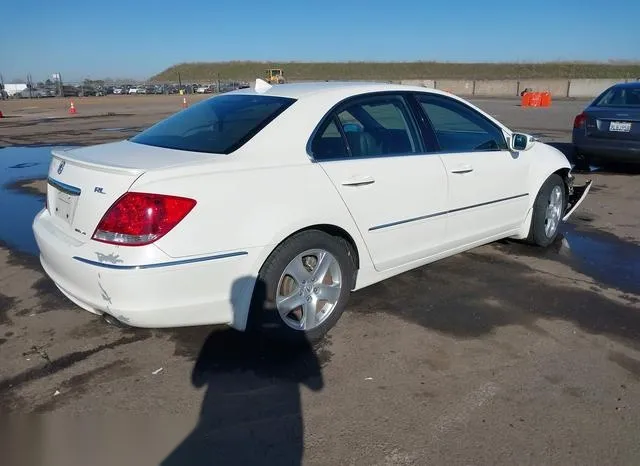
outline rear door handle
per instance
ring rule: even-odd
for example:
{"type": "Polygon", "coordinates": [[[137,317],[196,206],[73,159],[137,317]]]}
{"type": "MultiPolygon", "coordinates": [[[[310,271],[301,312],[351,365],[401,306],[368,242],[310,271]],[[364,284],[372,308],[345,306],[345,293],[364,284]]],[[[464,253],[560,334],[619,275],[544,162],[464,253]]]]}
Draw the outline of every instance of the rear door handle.
{"type": "Polygon", "coordinates": [[[472,166],[467,164],[463,165],[461,165],[450,171],[453,173],[456,174],[463,174],[471,172],[474,170],[472,166]]]}
{"type": "Polygon", "coordinates": [[[362,186],[372,184],[376,181],[373,177],[366,175],[368,176],[365,176],[353,177],[349,179],[342,182],[343,187],[344,186],[362,186]]]}

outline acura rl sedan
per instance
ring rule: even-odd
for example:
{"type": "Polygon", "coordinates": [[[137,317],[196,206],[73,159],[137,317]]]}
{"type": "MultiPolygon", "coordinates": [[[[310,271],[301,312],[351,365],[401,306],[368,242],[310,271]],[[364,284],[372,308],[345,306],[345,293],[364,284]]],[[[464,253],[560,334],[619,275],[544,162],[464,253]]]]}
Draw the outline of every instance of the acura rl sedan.
{"type": "Polygon", "coordinates": [[[544,248],[555,240],[560,225],[582,202],[592,183],[574,187],[570,164],[561,152],[525,134],[515,133],[468,101],[438,90],[389,84],[331,82],[273,85],[258,79],[254,86],[209,98],[173,115],[128,140],[69,150],[53,150],[49,172],[46,207],[36,215],[33,226],[44,270],[66,296],[77,305],[112,322],[141,327],[170,327],[225,323],[239,330],[258,330],[277,338],[321,338],[340,318],[351,292],[417,267],[502,238],[516,238],[544,248]]]}

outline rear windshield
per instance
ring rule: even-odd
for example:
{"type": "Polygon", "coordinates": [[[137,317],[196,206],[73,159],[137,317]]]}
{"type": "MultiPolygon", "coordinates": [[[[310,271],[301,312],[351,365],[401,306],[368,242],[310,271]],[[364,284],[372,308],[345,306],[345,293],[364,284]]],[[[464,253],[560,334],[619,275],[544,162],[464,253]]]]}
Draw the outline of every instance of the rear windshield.
{"type": "Polygon", "coordinates": [[[595,103],[596,106],[617,107],[640,107],[640,86],[638,87],[613,87],[602,94],[595,103]]]}
{"type": "Polygon", "coordinates": [[[153,146],[189,151],[228,154],[244,144],[293,103],[294,99],[278,97],[253,95],[221,95],[198,103],[156,124],[132,138],[132,142],[153,146]]]}

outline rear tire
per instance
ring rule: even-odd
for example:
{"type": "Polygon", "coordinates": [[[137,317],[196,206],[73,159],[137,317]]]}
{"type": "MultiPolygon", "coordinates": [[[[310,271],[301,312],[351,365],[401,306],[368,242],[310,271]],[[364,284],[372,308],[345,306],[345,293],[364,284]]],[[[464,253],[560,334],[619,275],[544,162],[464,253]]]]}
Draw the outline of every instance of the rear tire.
{"type": "Polygon", "coordinates": [[[533,206],[532,220],[529,235],[527,239],[529,243],[542,247],[547,247],[556,240],[566,204],[565,186],[561,177],[556,174],[552,174],[545,182],[542,186],[537,196],[533,206]]]}
{"type": "Polygon", "coordinates": [[[352,250],[346,241],[318,230],[307,230],[292,236],[276,248],[266,260],[258,276],[251,302],[248,330],[255,331],[269,338],[289,342],[316,341],[322,339],[331,328],[336,324],[344,310],[354,284],[355,268],[352,250]]]}

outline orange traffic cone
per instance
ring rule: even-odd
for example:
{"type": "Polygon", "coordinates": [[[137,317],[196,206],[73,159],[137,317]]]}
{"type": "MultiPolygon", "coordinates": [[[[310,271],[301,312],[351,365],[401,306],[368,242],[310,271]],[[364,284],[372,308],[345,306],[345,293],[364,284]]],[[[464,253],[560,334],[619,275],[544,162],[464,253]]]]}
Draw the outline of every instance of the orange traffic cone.
{"type": "Polygon", "coordinates": [[[187,108],[188,106],[187,102],[186,97],[183,97],[182,108],[187,108]]]}
{"type": "Polygon", "coordinates": [[[75,108],[73,100],[71,100],[70,103],[69,114],[76,114],[76,108],[75,108]]]}

